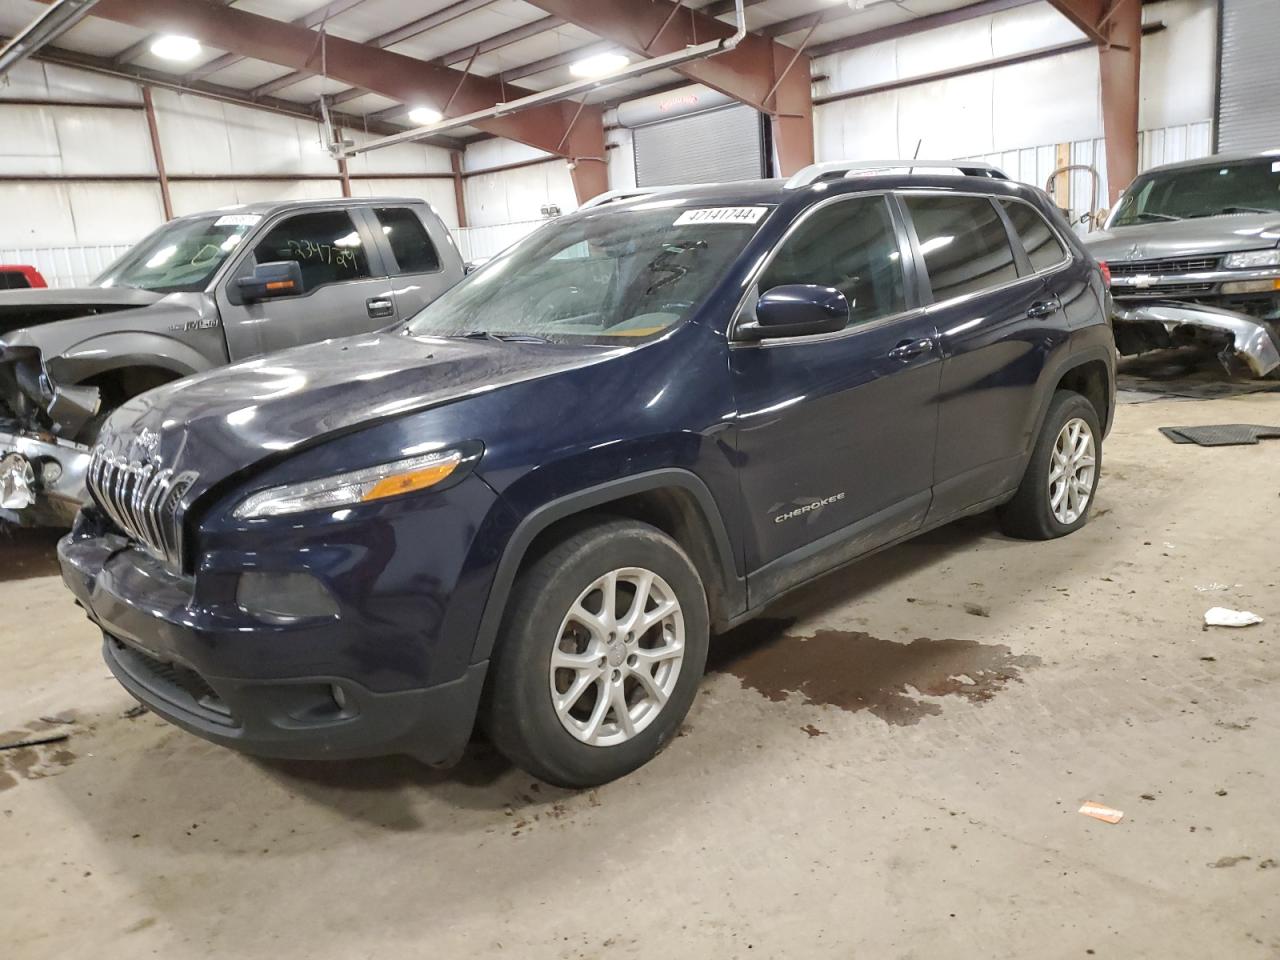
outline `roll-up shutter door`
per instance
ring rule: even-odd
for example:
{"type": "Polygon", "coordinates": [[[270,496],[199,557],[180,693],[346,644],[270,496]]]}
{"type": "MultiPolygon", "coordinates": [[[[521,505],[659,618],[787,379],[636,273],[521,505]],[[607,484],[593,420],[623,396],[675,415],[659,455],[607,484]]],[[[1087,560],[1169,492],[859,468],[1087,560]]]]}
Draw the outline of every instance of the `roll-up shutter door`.
{"type": "Polygon", "coordinates": [[[1218,148],[1220,152],[1256,152],[1280,148],[1280,53],[1276,44],[1280,39],[1280,0],[1224,0],[1222,9],[1221,66],[1218,112],[1218,148]]]}
{"type": "Polygon", "coordinates": [[[748,105],[733,105],[637,127],[633,137],[637,186],[659,186],[669,184],[707,183],[761,178],[764,170],[763,132],[760,114],[748,105]]]}

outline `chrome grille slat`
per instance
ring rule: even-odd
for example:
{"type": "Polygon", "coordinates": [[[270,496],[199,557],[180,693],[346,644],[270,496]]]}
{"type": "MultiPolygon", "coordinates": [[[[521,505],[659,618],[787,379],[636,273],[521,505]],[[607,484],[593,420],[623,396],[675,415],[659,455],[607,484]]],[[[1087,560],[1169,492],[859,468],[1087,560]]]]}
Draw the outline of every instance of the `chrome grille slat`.
{"type": "Polygon", "coordinates": [[[1156,276],[1208,272],[1217,270],[1221,258],[1215,257],[1184,257],[1134,261],[1120,261],[1108,262],[1113,277],[1126,277],[1144,275],[1156,276]]]}
{"type": "Polygon", "coordinates": [[[173,567],[181,567],[181,500],[197,478],[195,473],[175,474],[172,469],[162,468],[156,461],[132,462],[98,447],[93,453],[87,475],[87,485],[90,496],[116,527],[150,553],[173,567]]]}

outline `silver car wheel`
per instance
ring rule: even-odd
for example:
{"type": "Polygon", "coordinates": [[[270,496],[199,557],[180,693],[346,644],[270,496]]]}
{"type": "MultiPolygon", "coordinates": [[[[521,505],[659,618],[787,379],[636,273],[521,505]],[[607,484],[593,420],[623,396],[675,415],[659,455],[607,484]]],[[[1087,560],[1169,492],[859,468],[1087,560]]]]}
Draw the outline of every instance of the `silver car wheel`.
{"type": "Polygon", "coordinates": [[[1084,515],[1092,496],[1096,470],[1096,449],[1094,435],[1088,423],[1079,417],[1070,419],[1062,428],[1053,449],[1048,484],[1050,508],[1057,521],[1068,526],[1073,525],[1084,515]]]}
{"type": "Polygon", "coordinates": [[[670,585],[653,571],[630,567],[613,570],[595,581],[582,592],[563,619],[550,660],[550,692],[554,709],[564,728],[577,739],[592,746],[614,746],[631,740],[653,722],[671,697],[679,676],[685,653],[685,623],[680,603],[670,585]]]}

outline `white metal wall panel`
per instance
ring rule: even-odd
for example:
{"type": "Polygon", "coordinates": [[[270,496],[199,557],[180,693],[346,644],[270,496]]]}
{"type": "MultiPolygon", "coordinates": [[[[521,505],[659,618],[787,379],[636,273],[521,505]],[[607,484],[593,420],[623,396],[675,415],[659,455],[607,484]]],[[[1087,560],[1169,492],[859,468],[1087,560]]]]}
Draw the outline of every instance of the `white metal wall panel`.
{"type": "Polygon", "coordinates": [[[320,199],[341,196],[341,181],[336,178],[332,180],[267,181],[263,180],[204,180],[171,182],[170,190],[175,215],[179,216],[227,206],[271,200],[320,199]]]}
{"type": "Polygon", "coordinates": [[[1277,42],[1280,38],[1280,2],[1276,0],[1223,0],[1222,71],[1219,95],[1219,147],[1222,152],[1256,152],[1280,148],[1280,69],[1277,65],[1277,42]]]}
{"type": "Polygon", "coordinates": [[[570,172],[565,161],[557,159],[508,170],[474,174],[466,178],[464,186],[468,222],[473,228],[540,219],[543,205],[552,204],[558,206],[562,213],[573,212],[578,206],[570,172]]]}
{"type": "Polygon", "coordinates": [[[465,262],[494,256],[547,222],[545,219],[533,220],[458,229],[454,231],[460,254],[465,262]]]}
{"type": "MultiPolygon", "coordinates": [[[[352,175],[362,175],[424,173],[452,173],[450,151],[444,148],[419,143],[405,143],[356,155],[348,160],[348,169],[352,175]]],[[[343,135],[359,144],[375,138],[358,131],[344,128],[343,135]]]]}
{"type": "Polygon", "coordinates": [[[408,179],[407,178],[352,180],[352,194],[357,197],[386,196],[420,198],[426,200],[447,227],[453,229],[458,223],[453,181],[436,178],[408,179]]]}
{"type": "Polygon", "coordinates": [[[48,108],[53,117],[60,156],[60,174],[70,177],[81,175],[156,175],[154,155],[145,113],[140,110],[130,110],[59,106],[48,108]]]}
{"type": "Polygon", "coordinates": [[[764,169],[763,137],[760,114],[749,106],[737,105],[708,111],[635,128],[633,134],[636,180],[639,186],[743,180],[762,177],[764,169]]]}
{"type": "Polygon", "coordinates": [[[0,85],[0,102],[7,99],[42,99],[141,104],[140,88],[131,82],[27,59],[13,67],[0,85]]]}
{"type": "Polygon", "coordinates": [[[0,183],[0,208],[6,212],[0,223],[0,246],[52,246],[70,243],[132,243],[164,220],[158,185],[152,183],[28,182],[0,183]]]}

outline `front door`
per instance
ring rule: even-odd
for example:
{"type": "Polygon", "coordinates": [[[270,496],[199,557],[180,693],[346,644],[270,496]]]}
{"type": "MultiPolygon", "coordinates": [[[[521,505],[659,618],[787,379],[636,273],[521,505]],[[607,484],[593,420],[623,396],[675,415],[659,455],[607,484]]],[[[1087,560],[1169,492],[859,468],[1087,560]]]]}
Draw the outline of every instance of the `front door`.
{"type": "Polygon", "coordinates": [[[387,277],[377,245],[361,219],[355,219],[346,208],[302,212],[285,216],[267,229],[248,256],[232,270],[217,296],[231,359],[235,361],[333,337],[349,336],[382,328],[398,320],[392,281],[387,277]],[[251,274],[256,264],[291,260],[300,263],[304,293],[252,303],[237,302],[234,279],[251,274]]]}
{"type": "Polygon", "coordinates": [[[922,524],[930,503],[940,366],[934,324],[916,301],[911,255],[904,231],[884,195],[838,199],[813,209],[787,237],[763,273],[754,296],[782,284],[817,284],[841,289],[851,306],[851,322],[839,333],[732,344],[730,356],[735,393],[739,474],[747,520],[745,534],[750,600],[754,604],[876,546],[915,532],[922,524]]]}

